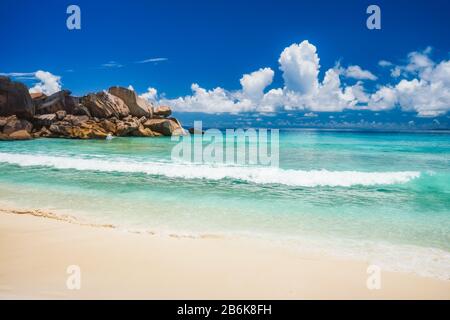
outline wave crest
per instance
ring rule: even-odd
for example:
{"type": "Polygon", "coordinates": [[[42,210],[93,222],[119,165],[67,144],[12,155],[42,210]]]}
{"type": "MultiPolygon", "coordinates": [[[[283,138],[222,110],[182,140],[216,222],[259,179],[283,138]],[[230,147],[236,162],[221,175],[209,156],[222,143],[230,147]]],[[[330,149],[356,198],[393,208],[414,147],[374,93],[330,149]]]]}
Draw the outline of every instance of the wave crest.
{"type": "Polygon", "coordinates": [[[139,162],[123,159],[111,160],[78,158],[63,156],[53,156],[10,153],[0,153],[0,162],[18,165],[23,167],[30,166],[42,166],[60,169],[70,169],[84,171],[116,172],[131,173],[142,173],[151,175],[164,176],[171,178],[215,180],[234,179],[259,184],[279,184],[291,186],[308,187],[324,186],[339,187],[348,187],[356,185],[370,186],[375,185],[399,184],[406,183],[413,179],[420,177],[420,172],[412,171],[388,172],[335,171],[321,170],[297,170],[266,167],[221,166],[156,162],[139,162]]]}

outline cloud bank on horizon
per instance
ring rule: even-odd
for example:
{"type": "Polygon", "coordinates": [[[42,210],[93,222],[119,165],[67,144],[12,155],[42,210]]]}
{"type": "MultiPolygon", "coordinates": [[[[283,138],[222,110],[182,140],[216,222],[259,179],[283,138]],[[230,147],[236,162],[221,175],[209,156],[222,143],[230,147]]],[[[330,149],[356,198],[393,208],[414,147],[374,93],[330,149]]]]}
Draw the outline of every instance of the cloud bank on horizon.
{"type": "Polygon", "coordinates": [[[418,52],[410,52],[405,65],[395,65],[391,62],[383,60],[378,65],[389,69],[395,84],[377,84],[375,90],[371,92],[365,87],[365,81],[376,81],[379,77],[355,64],[344,68],[338,62],[335,67],[326,71],[323,79],[319,79],[320,61],[317,48],[306,40],[298,44],[294,44],[284,49],[278,60],[285,87],[266,90],[272,83],[275,73],[271,68],[262,68],[249,74],[244,74],[240,81],[242,89],[235,91],[229,91],[219,86],[209,91],[195,83],[190,86],[194,94],[174,99],[158,99],[157,89],[151,88],[142,96],[152,101],[172,105],[175,111],[183,112],[226,113],[255,112],[297,111],[314,112],[339,112],[347,109],[381,111],[399,107],[404,111],[416,112],[420,116],[429,117],[442,115],[450,111],[450,60],[436,62],[430,59],[431,48],[418,52]],[[358,80],[354,85],[344,85],[340,78],[348,78],[358,80]]]}
{"type": "MultiPolygon", "coordinates": [[[[293,44],[283,50],[278,61],[284,84],[283,88],[270,88],[276,72],[267,67],[243,75],[240,81],[241,89],[233,91],[220,87],[208,90],[195,83],[190,86],[193,94],[173,99],[165,98],[164,94],[159,94],[156,88],[151,87],[140,96],[153,103],[170,105],[176,112],[229,113],[235,114],[245,112],[272,113],[280,111],[327,112],[339,112],[345,110],[362,110],[383,111],[399,107],[402,111],[414,112],[423,117],[432,117],[446,114],[450,109],[450,60],[435,62],[430,58],[431,48],[409,53],[405,65],[398,65],[382,59],[378,64],[389,71],[393,84],[375,84],[375,89],[369,90],[365,83],[377,81],[379,77],[355,64],[344,68],[339,63],[325,72],[323,79],[319,79],[320,69],[320,59],[316,47],[307,40],[297,44],[293,44]],[[357,82],[349,86],[340,79],[353,79],[357,82]]],[[[29,91],[51,94],[61,90],[61,78],[48,72],[39,70],[35,73],[26,73],[2,74],[14,76],[33,76],[38,82],[29,91]]]]}

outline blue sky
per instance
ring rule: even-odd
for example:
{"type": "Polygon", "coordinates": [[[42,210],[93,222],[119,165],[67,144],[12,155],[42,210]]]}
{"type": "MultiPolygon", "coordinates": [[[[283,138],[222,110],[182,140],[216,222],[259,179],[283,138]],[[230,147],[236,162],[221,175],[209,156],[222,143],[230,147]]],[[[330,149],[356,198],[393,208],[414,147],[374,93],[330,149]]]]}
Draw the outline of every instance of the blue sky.
{"type": "MultiPolygon", "coordinates": [[[[116,1],[57,1],[1,0],[0,5],[0,30],[2,41],[0,56],[0,73],[31,73],[42,70],[61,77],[59,81],[62,87],[70,89],[78,95],[107,88],[113,85],[131,86],[141,94],[151,87],[156,88],[159,98],[167,102],[180,96],[194,95],[193,99],[179,101],[198,109],[203,106],[191,91],[191,85],[195,83],[207,92],[218,87],[225,90],[226,99],[239,100],[239,90],[243,91],[240,81],[244,74],[251,74],[261,68],[270,68],[274,73],[264,91],[286,87],[286,79],[280,67],[280,54],[287,48],[305,40],[316,49],[320,64],[318,79],[320,86],[328,69],[333,68],[339,73],[342,91],[360,81],[369,96],[384,86],[395,88],[401,79],[432,81],[421,75],[419,70],[405,71],[411,64],[410,53],[415,52],[429,58],[433,63],[433,68],[450,59],[450,2],[445,0],[411,1],[224,1],[144,1],[140,0],[116,1]],[[382,15],[382,30],[368,30],[366,26],[366,7],[371,4],[380,5],[382,15]],[[82,30],[71,31],[66,28],[66,7],[76,3],[81,9],[82,30]],[[349,66],[358,66],[375,76],[377,80],[357,79],[345,76],[349,66]],[[397,65],[402,73],[402,77],[392,77],[391,73],[397,65]],[[380,67],[380,60],[389,61],[392,65],[380,67]],[[160,60],[144,63],[137,63],[148,59],[160,60]]],[[[324,111],[319,108],[308,109],[309,100],[292,103],[295,112],[314,113],[324,111]]],[[[437,110],[422,112],[429,116],[447,119],[447,109],[441,105],[437,110]]],[[[404,112],[419,112],[408,105],[416,101],[402,102],[403,107],[394,106],[404,112]]],[[[239,104],[237,111],[262,112],[257,106],[242,108],[239,104]]],[[[207,94],[213,104],[217,102],[214,95],[207,94]]],[[[24,78],[31,87],[37,81],[24,78]]],[[[270,112],[280,112],[278,104],[270,112]]],[[[259,104],[259,98],[251,100],[254,105],[259,104]]],[[[384,111],[376,105],[374,112],[384,111]]],[[[346,107],[332,111],[345,112],[346,107]]],[[[222,111],[216,108],[210,112],[222,111]]]]}

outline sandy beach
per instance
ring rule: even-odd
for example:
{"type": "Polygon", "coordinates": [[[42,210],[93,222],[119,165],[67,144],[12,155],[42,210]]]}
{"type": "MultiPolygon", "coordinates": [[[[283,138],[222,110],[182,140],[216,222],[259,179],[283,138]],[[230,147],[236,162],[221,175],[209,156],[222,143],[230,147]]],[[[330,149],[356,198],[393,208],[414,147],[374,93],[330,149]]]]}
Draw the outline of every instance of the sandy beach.
{"type": "Polygon", "coordinates": [[[442,281],[408,274],[381,272],[381,290],[369,290],[366,285],[367,277],[367,264],[351,261],[336,260],[319,256],[306,256],[288,248],[282,248],[257,240],[220,238],[211,236],[193,239],[145,234],[135,234],[115,229],[109,226],[88,226],[50,218],[33,216],[26,212],[18,213],[3,209],[0,213],[0,299],[109,299],[113,298],[128,299],[450,299],[450,281],[442,281]],[[81,289],[69,290],[66,284],[68,277],[67,268],[72,265],[79,266],[81,271],[81,289]]]}

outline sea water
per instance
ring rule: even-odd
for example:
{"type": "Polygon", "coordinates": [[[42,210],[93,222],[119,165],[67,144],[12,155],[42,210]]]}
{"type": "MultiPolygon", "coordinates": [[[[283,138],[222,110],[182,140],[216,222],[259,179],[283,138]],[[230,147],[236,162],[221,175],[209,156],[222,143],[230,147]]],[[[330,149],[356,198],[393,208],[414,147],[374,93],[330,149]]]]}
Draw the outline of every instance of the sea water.
{"type": "Polygon", "coordinates": [[[450,133],[387,133],[302,130],[281,130],[279,138],[279,168],[254,165],[241,166],[183,163],[172,160],[171,151],[176,143],[169,138],[116,138],[112,140],[89,140],[41,139],[30,141],[0,141],[0,203],[14,207],[46,210],[54,213],[69,214],[84,221],[112,224],[125,230],[139,230],[157,233],[195,236],[204,234],[267,239],[275,244],[286,245],[302,250],[367,261],[388,270],[403,271],[450,280],[450,133]]]}

